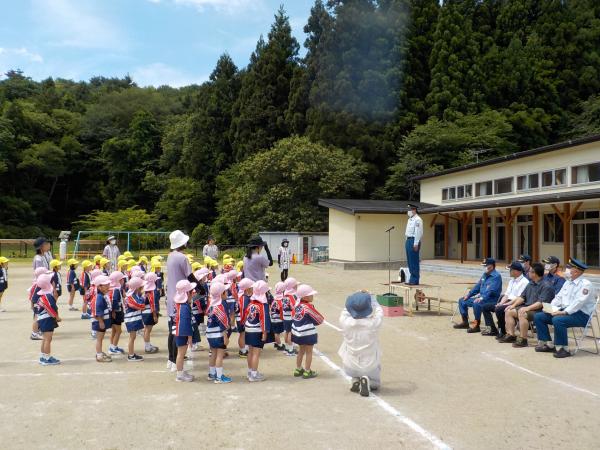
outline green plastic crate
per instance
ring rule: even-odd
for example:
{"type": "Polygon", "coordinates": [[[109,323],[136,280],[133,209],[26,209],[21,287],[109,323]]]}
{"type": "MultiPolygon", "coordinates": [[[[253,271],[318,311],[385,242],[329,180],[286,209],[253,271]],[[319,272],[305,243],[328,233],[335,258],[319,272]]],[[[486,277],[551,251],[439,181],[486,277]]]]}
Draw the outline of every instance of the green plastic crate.
{"type": "Polygon", "coordinates": [[[399,306],[403,306],[403,297],[392,294],[387,294],[383,295],[377,295],[376,297],[377,301],[380,305],[390,307],[399,306]]]}

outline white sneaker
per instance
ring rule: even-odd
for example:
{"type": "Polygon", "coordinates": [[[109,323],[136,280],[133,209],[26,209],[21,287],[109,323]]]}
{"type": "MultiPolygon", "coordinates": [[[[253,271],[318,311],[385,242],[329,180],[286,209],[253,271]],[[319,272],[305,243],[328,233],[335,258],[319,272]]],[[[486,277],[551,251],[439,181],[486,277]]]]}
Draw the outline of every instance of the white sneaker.
{"type": "Polygon", "coordinates": [[[167,362],[167,370],[170,370],[174,364],[174,363],[169,360],[167,362]]]}
{"type": "Polygon", "coordinates": [[[192,345],[192,352],[204,351],[202,350],[204,350],[204,346],[203,348],[200,343],[196,343],[192,345]]]}
{"type": "Polygon", "coordinates": [[[254,376],[250,375],[248,379],[251,382],[261,382],[265,380],[265,377],[262,373],[258,372],[254,376]]]}
{"type": "Polygon", "coordinates": [[[194,376],[184,371],[181,374],[176,376],[176,381],[181,382],[191,382],[194,380],[194,376]]]}
{"type": "Polygon", "coordinates": [[[173,372],[177,372],[177,367],[176,363],[170,363],[172,364],[170,368],[170,371],[173,372]]]}

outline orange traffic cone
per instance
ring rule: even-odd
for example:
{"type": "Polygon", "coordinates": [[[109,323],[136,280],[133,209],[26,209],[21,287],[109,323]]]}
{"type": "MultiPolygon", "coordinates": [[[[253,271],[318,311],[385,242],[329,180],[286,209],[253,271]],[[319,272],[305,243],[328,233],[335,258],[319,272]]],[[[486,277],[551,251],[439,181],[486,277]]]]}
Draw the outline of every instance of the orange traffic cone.
{"type": "Polygon", "coordinates": [[[303,263],[304,265],[308,265],[309,263],[309,261],[308,254],[304,254],[303,263]]]}
{"type": "Polygon", "coordinates": [[[297,264],[297,261],[296,256],[294,253],[292,256],[291,263],[293,264],[297,264]]]}

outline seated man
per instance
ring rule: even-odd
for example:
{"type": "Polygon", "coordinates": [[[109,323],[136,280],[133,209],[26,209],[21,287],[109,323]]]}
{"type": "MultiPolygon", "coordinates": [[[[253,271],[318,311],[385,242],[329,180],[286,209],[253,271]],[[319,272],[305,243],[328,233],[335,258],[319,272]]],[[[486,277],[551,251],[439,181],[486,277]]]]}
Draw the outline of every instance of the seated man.
{"type": "Polygon", "coordinates": [[[520,296],[515,299],[505,310],[506,316],[506,325],[507,333],[505,337],[498,341],[502,343],[513,343],[513,347],[519,348],[528,346],[527,335],[530,321],[532,321],[536,312],[542,309],[544,303],[549,303],[553,300],[555,296],[553,287],[549,283],[544,280],[544,266],[540,263],[533,263],[530,270],[530,281],[520,296]],[[515,337],[515,331],[517,319],[519,323],[520,337],[515,337]]]}
{"type": "Polygon", "coordinates": [[[544,276],[544,280],[550,283],[554,289],[555,294],[558,294],[564,283],[565,279],[557,273],[560,264],[560,260],[554,256],[550,256],[541,261],[545,264],[546,275],[544,276]]]}
{"type": "Polygon", "coordinates": [[[524,275],[523,265],[516,260],[511,265],[507,267],[510,271],[511,278],[504,294],[496,304],[490,303],[484,305],[482,308],[486,326],[490,328],[482,332],[482,335],[489,336],[496,336],[498,340],[506,334],[505,321],[505,310],[514,300],[520,296],[530,281],[524,275]],[[492,312],[495,312],[498,324],[498,329],[495,325],[492,316],[492,312]]]}
{"type": "Polygon", "coordinates": [[[567,332],[569,327],[584,327],[587,323],[591,314],[594,310],[596,302],[596,296],[594,287],[590,281],[582,276],[584,272],[588,267],[581,261],[571,258],[564,273],[566,281],[560,291],[555,297],[551,304],[553,312],[537,312],[533,318],[537,329],[538,344],[535,348],[536,352],[552,352],[557,359],[572,356],[568,348],[568,336],[567,332]],[[548,324],[554,325],[554,346],[551,341],[548,324]]]}
{"type": "Polygon", "coordinates": [[[467,329],[467,333],[475,333],[480,331],[480,322],[482,310],[482,306],[489,304],[495,304],[498,300],[502,287],[502,280],[500,275],[496,270],[496,264],[494,258],[486,258],[481,265],[485,267],[485,272],[475,286],[463,297],[458,302],[459,310],[462,318],[462,322],[453,326],[457,329],[467,329]],[[473,307],[475,317],[475,321],[473,327],[469,328],[468,319],[468,307],[473,307]]]}
{"type": "Polygon", "coordinates": [[[525,277],[525,278],[529,279],[529,272],[531,265],[532,257],[526,254],[522,254],[517,260],[518,262],[522,264],[524,269],[523,273],[525,277]]]}

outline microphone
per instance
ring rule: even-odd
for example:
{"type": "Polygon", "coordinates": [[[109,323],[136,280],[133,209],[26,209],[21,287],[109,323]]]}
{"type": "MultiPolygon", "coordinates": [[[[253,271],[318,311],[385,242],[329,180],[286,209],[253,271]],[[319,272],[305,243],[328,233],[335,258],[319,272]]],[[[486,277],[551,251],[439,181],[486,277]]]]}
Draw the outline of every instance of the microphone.
{"type": "Polygon", "coordinates": [[[395,226],[392,226],[392,227],[386,230],[386,232],[390,232],[390,231],[395,229],[395,226]]]}

